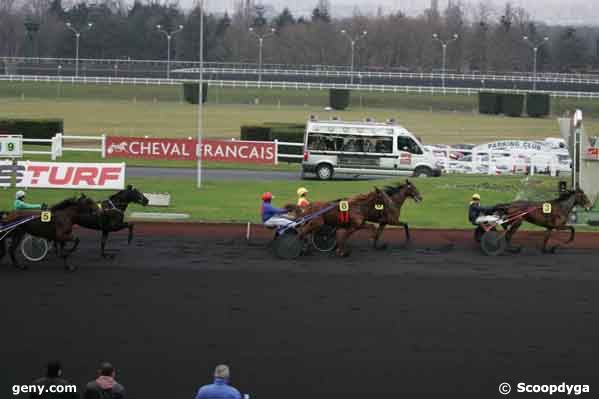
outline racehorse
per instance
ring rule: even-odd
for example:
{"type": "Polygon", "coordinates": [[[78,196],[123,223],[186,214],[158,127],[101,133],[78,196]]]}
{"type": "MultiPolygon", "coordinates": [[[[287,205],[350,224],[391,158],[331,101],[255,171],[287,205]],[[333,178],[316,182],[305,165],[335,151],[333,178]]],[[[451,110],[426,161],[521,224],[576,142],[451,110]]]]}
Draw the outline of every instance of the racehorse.
{"type": "MultiPolygon", "coordinates": [[[[388,224],[403,227],[406,235],[406,243],[410,242],[411,238],[408,224],[399,220],[401,209],[406,199],[411,198],[417,203],[421,202],[423,199],[416,187],[408,180],[403,184],[398,184],[384,187],[384,191],[390,198],[397,210],[397,218],[388,224]]],[[[387,224],[388,223],[379,223],[378,227],[374,233],[373,242],[374,249],[386,249],[386,243],[378,247],[378,242],[387,224]]],[[[367,221],[377,223],[371,219],[367,221]]]]}
{"type": "Polygon", "coordinates": [[[344,200],[337,200],[325,203],[317,202],[311,204],[304,210],[304,214],[312,214],[327,207],[332,209],[319,216],[312,219],[304,225],[300,227],[300,237],[305,237],[323,226],[327,226],[345,230],[337,242],[337,249],[336,251],[338,256],[347,256],[351,253],[346,249],[346,243],[350,236],[357,231],[366,228],[370,228],[374,236],[375,226],[366,224],[367,221],[379,224],[392,224],[399,220],[399,213],[390,197],[382,190],[375,187],[374,191],[344,200]]]}
{"type": "Polygon", "coordinates": [[[106,254],[105,249],[106,243],[110,232],[116,232],[126,228],[129,230],[128,243],[132,243],[134,224],[130,223],[124,221],[125,213],[130,203],[136,203],[145,206],[150,202],[139,190],[130,185],[126,189],[120,191],[101,202],[102,212],[95,215],[83,215],[78,218],[77,224],[85,228],[102,231],[101,246],[101,257],[113,257],[114,255],[106,254]]]}
{"type": "Polygon", "coordinates": [[[49,220],[44,220],[43,215],[39,211],[35,212],[28,211],[24,212],[19,211],[11,213],[10,218],[17,218],[21,216],[34,215],[41,215],[40,217],[32,220],[19,226],[11,233],[12,241],[9,250],[10,255],[13,265],[18,268],[26,269],[26,265],[20,265],[15,255],[16,251],[24,236],[27,233],[33,236],[40,237],[58,244],[57,253],[63,260],[65,269],[72,271],[75,268],[68,265],[67,260],[68,256],[75,251],[79,243],[79,239],[73,235],[72,229],[80,215],[88,215],[98,211],[97,204],[90,198],[82,195],[78,198],[75,197],[66,199],[50,208],[49,220]],[[73,242],[73,248],[66,250],[65,248],[66,242],[73,242]]]}
{"type": "Polygon", "coordinates": [[[575,237],[575,229],[571,226],[567,226],[568,219],[572,209],[576,206],[581,206],[588,210],[592,207],[591,202],[581,189],[565,191],[560,197],[554,200],[546,202],[537,202],[519,201],[507,204],[499,204],[495,208],[498,212],[507,216],[508,222],[501,225],[506,231],[506,241],[510,244],[513,236],[521,225],[523,221],[542,227],[546,228],[542,250],[546,253],[549,252],[554,253],[559,246],[559,244],[547,249],[547,245],[553,231],[570,231],[570,237],[564,244],[571,243],[575,237]]]}

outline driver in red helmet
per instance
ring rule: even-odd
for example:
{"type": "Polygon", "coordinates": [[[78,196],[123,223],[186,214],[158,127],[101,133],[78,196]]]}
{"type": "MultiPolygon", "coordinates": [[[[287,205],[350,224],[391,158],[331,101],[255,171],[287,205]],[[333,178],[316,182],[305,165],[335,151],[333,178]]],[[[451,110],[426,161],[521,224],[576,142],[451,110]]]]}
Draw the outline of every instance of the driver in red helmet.
{"type": "Polygon", "coordinates": [[[262,220],[265,226],[270,227],[285,226],[293,221],[283,215],[287,214],[288,210],[284,208],[277,208],[272,205],[271,202],[274,197],[271,192],[265,192],[262,196],[262,201],[261,212],[262,220]]]}

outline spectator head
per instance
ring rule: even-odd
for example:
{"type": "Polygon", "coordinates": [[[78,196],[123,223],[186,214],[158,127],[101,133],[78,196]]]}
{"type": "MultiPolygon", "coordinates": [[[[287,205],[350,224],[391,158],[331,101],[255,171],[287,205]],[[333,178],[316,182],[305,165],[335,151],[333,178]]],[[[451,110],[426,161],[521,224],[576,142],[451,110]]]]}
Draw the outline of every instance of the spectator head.
{"type": "Polygon", "coordinates": [[[105,376],[114,377],[116,373],[115,369],[111,363],[107,362],[104,362],[100,364],[100,368],[98,370],[98,374],[101,376],[105,376]]]}
{"type": "Polygon", "coordinates": [[[50,361],[46,366],[46,377],[51,378],[56,378],[61,376],[62,374],[62,367],[60,362],[56,361],[50,361]]]}
{"type": "Polygon", "coordinates": [[[228,366],[223,364],[216,366],[214,373],[214,377],[219,378],[221,378],[227,380],[230,378],[230,371],[228,366]]]}

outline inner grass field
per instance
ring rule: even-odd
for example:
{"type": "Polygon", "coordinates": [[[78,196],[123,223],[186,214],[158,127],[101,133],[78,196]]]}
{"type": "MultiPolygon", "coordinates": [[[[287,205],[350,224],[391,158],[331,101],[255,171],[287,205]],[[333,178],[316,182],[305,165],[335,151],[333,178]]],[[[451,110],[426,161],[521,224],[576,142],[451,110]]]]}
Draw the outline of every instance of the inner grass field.
{"type": "MultiPolygon", "coordinates": [[[[268,122],[304,123],[312,113],[325,120],[335,115],[345,120],[359,120],[369,116],[380,122],[393,117],[426,143],[482,143],[500,139],[540,139],[560,136],[555,118],[513,118],[477,114],[477,96],[455,95],[427,95],[392,93],[353,92],[349,110],[328,112],[323,109],[328,103],[328,90],[239,89],[210,87],[208,101],[204,109],[204,135],[211,138],[239,138],[240,126],[268,122]]],[[[169,137],[182,137],[195,136],[197,131],[197,106],[184,103],[181,97],[182,89],[176,86],[75,85],[69,84],[0,82],[0,118],[64,118],[66,134],[97,135],[103,133],[111,135],[169,137]]],[[[599,103],[588,100],[553,99],[553,112],[558,115],[564,109],[582,108],[585,112],[587,131],[599,131],[599,103]]]]}
{"type": "MultiPolygon", "coordinates": [[[[404,181],[405,179],[368,180],[327,182],[315,181],[294,182],[290,181],[207,181],[199,191],[193,179],[169,179],[167,187],[161,179],[147,178],[131,178],[126,181],[144,192],[169,192],[172,197],[172,205],[167,208],[132,206],[129,211],[167,212],[188,213],[193,221],[224,221],[259,222],[260,196],[264,191],[271,191],[276,196],[272,204],[279,206],[296,201],[296,190],[300,185],[308,187],[311,201],[327,201],[371,191],[374,186],[381,187],[386,185],[404,181]]],[[[557,179],[545,177],[526,178],[517,177],[459,176],[454,175],[435,178],[412,180],[425,200],[418,204],[408,200],[402,209],[402,219],[414,227],[431,228],[469,228],[467,213],[470,197],[475,191],[482,195],[482,203],[488,205],[521,199],[546,200],[556,197],[557,187],[557,179]]],[[[27,201],[32,202],[54,204],[69,196],[79,195],[80,190],[32,189],[28,191],[27,201]]],[[[2,190],[0,210],[11,210],[15,189],[2,190]]],[[[89,191],[88,195],[97,200],[103,199],[113,193],[112,191],[89,191]]]]}

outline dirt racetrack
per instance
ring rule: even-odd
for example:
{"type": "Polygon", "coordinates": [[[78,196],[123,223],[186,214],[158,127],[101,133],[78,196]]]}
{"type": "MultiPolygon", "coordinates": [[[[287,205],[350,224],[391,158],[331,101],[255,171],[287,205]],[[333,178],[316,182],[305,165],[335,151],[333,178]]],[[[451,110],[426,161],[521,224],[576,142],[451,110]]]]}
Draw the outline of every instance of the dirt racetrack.
{"type": "MultiPolygon", "coordinates": [[[[82,245],[71,261],[80,269],[67,274],[53,257],[23,272],[13,269],[5,258],[0,267],[1,338],[0,397],[12,397],[10,385],[31,383],[48,359],[62,359],[66,377],[79,385],[93,378],[97,363],[107,358],[118,367],[118,379],[127,387],[131,398],[192,398],[198,386],[209,381],[213,366],[222,361],[232,366],[233,384],[253,399],[330,398],[499,398],[498,386],[501,382],[539,384],[590,384],[591,393],[582,397],[595,397],[599,379],[597,338],[599,334],[599,241],[594,234],[579,235],[576,245],[552,255],[541,255],[534,245],[540,235],[521,235],[527,247],[521,254],[490,258],[481,254],[470,241],[470,232],[417,231],[414,247],[374,252],[360,236],[352,241],[353,254],[344,260],[324,254],[313,254],[294,261],[276,260],[266,248],[271,233],[254,228],[250,244],[244,241],[244,226],[145,225],[139,227],[134,243],[127,248],[125,234],[112,235],[109,246],[119,251],[115,260],[99,259],[97,234],[81,231],[82,245]]],[[[388,239],[397,244],[402,235],[392,231],[388,239]]]]}

